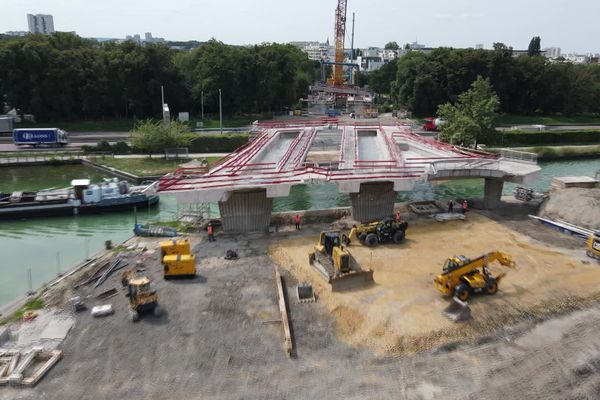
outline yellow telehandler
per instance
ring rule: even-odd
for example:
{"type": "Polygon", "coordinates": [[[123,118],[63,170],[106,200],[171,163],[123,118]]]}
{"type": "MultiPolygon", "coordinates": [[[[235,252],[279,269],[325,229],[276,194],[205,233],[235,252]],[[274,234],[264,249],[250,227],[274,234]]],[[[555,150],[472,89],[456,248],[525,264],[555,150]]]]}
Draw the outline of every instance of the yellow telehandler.
{"type": "Polygon", "coordinates": [[[348,236],[343,236],[343,241],[347,246],[354,240],[358,239],[363,244],[370,247],[373,247],[381,243],[392,242],[398,244],[404,240],[408,224],[406,221],[400,222],[391,217],[386,217],[381,220],[353,226],[353,227],[348,236]]]}

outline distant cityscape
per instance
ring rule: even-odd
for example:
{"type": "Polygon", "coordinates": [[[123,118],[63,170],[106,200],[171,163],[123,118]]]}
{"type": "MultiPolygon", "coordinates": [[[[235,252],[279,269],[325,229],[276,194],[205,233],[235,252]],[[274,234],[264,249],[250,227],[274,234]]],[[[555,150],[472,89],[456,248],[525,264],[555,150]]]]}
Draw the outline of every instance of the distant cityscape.
{"type": "MultiPolygon", "coordinates": [[[[375,71],[387,63],[412,51],[417,51],[427,53],[435,49],[415,41],[397,48],[370,47],[351,49],[345,49],[345,62],[357,64],[360,71],[367,72],[375,71]]],[[[141,45],[149,43],[164,43],[173,49],[189,51],[203,43],[195,40],[185,41],[169,41],[161,37],[154,37],[151,32],[145,32],[143,37],[139,34],[128,35],[124,38],[89,38],[102,42],[109,41],[119,43],[131,41],[141,45]]],[[[328,39],[324,42],[314,41],[296,41],[288,43],[307,53],[310,60],[331,62],[335,57],[335,48],[328,39]]],[[[600,53],[562,53],[560,47],[549,47],[542,50],[542,55],[553,62],[564,61],[576,64],[600,64],[600,53]]],[[[24,36],[28,34],[41,34],[48,35],[55,32],[53,16],[46,14],[27,14],[28,31],[8,31],[4,35],[13,36],[24,36]]],[[[512,49],[513,57],[529,54],[527,50],[512,49]]],[[[485,50],[484,44],[476,44],[474,48],[485,50]]]]}

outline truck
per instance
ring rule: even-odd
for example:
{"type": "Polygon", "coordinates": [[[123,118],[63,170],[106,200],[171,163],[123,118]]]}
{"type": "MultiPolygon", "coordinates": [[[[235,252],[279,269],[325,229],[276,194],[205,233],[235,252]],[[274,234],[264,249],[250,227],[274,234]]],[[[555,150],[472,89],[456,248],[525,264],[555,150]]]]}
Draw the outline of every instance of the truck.
{"type": "Polygon", "coordinates": [[[438,131],[445,122],[444,120],[440,118],[428,117],[424,119],[424,123],[422,126],[422,130],[427,131],[438,131]]]}
{"type": "Polygon", "coordinates": [[[0,115],[0,133],[9,133],[13,131],[13,117],[11,116],[6,116],[2,115],[1,117],[0,115]]]}
{"type": "Polygon", "coordinates": [[[36,146],[40,145],[61,146],[67,145],[69,142],[68,134],[66,131],[56,128],[21,128],[13,130],[13,134],[14,144],[18,146],[23,145],[29,145],[36,146]]]}

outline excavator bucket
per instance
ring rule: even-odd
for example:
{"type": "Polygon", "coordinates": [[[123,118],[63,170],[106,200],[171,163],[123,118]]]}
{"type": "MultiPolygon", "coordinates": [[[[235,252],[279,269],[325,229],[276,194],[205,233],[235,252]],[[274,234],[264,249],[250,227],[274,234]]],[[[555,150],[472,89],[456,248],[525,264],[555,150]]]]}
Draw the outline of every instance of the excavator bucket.
{"type": "Polygon", "coordinates": [[[464,302],[457,297],[453,297],[449,305],[443,310],[442,314],[449,319],[454,322],[458,322],[470,319],[471,317],[471,310],[467,302],[464,302]]]}

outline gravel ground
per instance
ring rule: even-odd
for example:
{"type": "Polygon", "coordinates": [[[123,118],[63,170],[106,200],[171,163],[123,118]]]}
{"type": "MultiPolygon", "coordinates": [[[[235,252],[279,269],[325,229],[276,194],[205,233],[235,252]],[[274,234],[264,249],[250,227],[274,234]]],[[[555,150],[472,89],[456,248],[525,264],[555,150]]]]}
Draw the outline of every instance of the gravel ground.
{"type": "MultiPolygon", "coordinates": [[[[282,270],[287,285],[290,314],[295,340],[296,358],[288,358],[283,349],[283,336],[279,318],[272,260],[266,254],[272,239],[261,235],[240,237],[217,235],[217,243],[209,243],[198,237],[192,237],[200,277],[190,281],[163,281],[158,260],[146,263],[147,272],[157,283],[161,305],[165,311],[162,317],[145,316],[137,323],[128,321],[126,300],[122,293],[110,299],[116,314],[95,320],[86,312],[77,315],[75,324],[63,345],[64,357],[34,389],[0,388],[0,399],[58,399],[62,400],[97,399],[367,399],[597,399],[600,395],[600,336],[596,333],[600,322],[600,309],[598,305],[538,324],[527,322],[503,330],[474,344],[450,345],[436,351],[401,357],[377,356],[365,348],[346,345],[336,337],[335,320],[320,303],[296,304],[293,278],[282,270]],[[222,260],[227,249],[237,249],[241,257],[236,261],[222,260]]],[[[96,292],[119,286],[120,275],[115,275],[102,285],[96,292]]],[[[314,234],[321,227],[315,227],[298,234],[314,234]]],[[[292,237],[298,233],[279,233],[278,238],[292,237]]]]}

